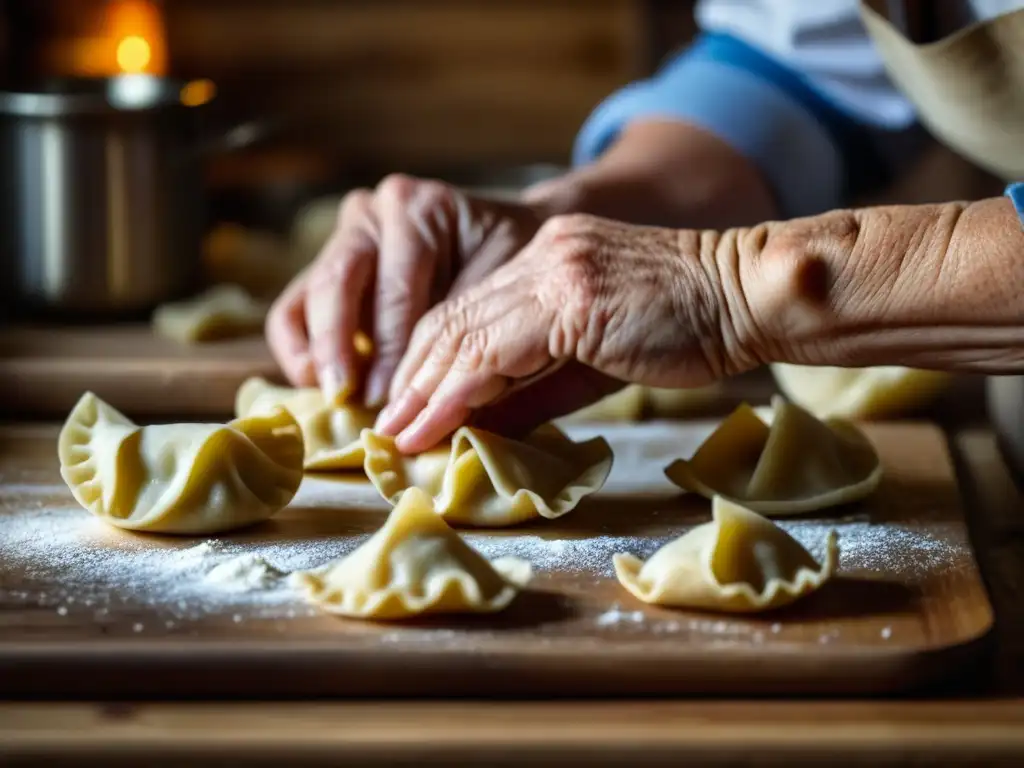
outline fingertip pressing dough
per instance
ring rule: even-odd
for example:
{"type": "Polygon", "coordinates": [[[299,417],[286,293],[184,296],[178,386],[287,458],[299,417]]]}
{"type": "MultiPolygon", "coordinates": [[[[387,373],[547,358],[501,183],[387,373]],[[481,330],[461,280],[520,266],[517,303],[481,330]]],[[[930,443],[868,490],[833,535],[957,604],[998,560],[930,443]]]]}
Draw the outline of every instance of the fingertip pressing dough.
{"type": "Polygon", "coordinates": [[[825,541],[825,559],[820,565],[803,546],[777,525],[752,511],[720,497],[714,497],[713,520],[666,544],[645,562],[630,554],[615,554],[613,560],[617,580],[632,594],[645,603],[735,613],[751,613],[781,608],[818,589],[833,576],[837,568],[839,553],[836,533],[831,531],[825,541]]]}
{"type": "Polygon", "coordinates": [[[286,506],[296,494],[302,479],[303,439],[297,423],[287,411],[279,409],[267,415],[235,420],[227,424],[164,424],[141,427],[91,393],[85,393],[71,412],[58,437],[58,451],[61,474],[77,501],[90,512],[117,527],[140,531],[197,535],[222,532],[266,520],[286,506]]]}
{"type": "Polygon", "coordinates": [[[317,570],[293,573],[289,581],[305,592],[308,599],[326,612],[363,619],[398,620],[426,614],[491,613],[506,608],[532,576],[530,563],[514,558],[503,558],[490,562],[464,542],[434,511],[430,496],[412,487],[405,493],[380,530],[348,556],[317,570]]]}
{"type": "Polygon", "coordinates": [[[925,405],[941,393],[952,378],[948,373],[895,366],[864,368],[817,367],[785,364],[774,364],[769,367],[778,386],[788,398],[820,418],[873,419],[897,415],[925,405]]]}
{"type": "Polygon", "coordinates": [[[721,495],[763,514],[776,515],[800,514],[848,503],[864,498],[878,487],[882,474],[881,461],[869,440],[853,425],[839,419],[819,420],[800,407],[778,397],[772,400],[773,414],[770,425],[746,404],[740,406],[708,437],[690,460],[678,460],[665,469],[665,475],[682,489],[710,498],[721,495]]]}
{"type": "Polygon", "coordinates": [[[252,334],[262,329],[268,309],[268,305],[253,298],[242,287],[235,285],[218,285],[189,300],[164,304],[155,310],[152,320],[153,329],[156,334],[183,344],[198,343],[252,334]]]}
{"type": "Polygon", "coordinates": [[[240,417],[268,414],[278,408],[285,408],[295,417],[301,429],[305,446],[304,468],[309,471],[359,470],[363,467],[364,451],[359,438],[361,430],[373,426],[377,412],[353,404],[336,406],[328,404],[320,390],[316,388],[292,388],[273,385],[261,378],[252,378],[243,383],[236,394],[235,413],[240,417]]]}
{"type": "Polygon", "coordinates": [[[516,524],[537,517],[555,519],[573,510],[583,498],[600,490],[611,471],[613,457],[608,443],[600,437],[576,444],[553,425],[545,425],[521,441],[468,427],[459,428],[449,443],[417,456],[404,456],[395,447],[393,439],[365,430],[361,438],[366,454],[364,466],[367,476],[386,500],[395,505],[408,488],[419,488],[432,497],[435,511],[449,522],[482,527],[498,527],[516,524]]]}

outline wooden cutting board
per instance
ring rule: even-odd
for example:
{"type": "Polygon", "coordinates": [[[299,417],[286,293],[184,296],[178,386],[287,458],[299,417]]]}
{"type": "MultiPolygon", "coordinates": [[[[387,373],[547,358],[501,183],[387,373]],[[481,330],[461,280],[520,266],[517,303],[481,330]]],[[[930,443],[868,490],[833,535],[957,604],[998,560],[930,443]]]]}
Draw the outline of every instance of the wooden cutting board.
{"type": "MultiPolygon", "coordinates": [[[[876,693],[913,689],[969,670],[992,624],[992,614],[967,538],[954,474],[942,432],[924,423],[889,423],[866,427],[886,466],[884,484],[874,497],[835,516],[787,521],[786,528],[813,547],[833,525],[840,532],[841,578],[793,608],[757,617],[726,616],[648,607],[631,598],[611,576],[611,554],[627,550],[642,556],[710,516],[707,501],[677,494],[660,473],[671,458],[690,455],[712,426],[711,422],[573,427],[574,435],[606,434],[616,453],[615,469],[604,491],[559,521],[491,533],[469,532],[466,539],[490,556],[513,553],[532,560],[538,576],[506,613],[470,619],[439,618],[407,625],[365,623],[322,616],[286,591],[283,599],[255,601],[249,596],[229,596],[203,579],[211,562],[190,560],[201,540],[133,535],[111,528],[77,508],[58,477],[52,427],[7,427],[0,436],[0,696],[174,697],[183,695],[280,697],[330,695],[502,695],[876,693]]],[[[270,523],[218,539],[213,548],[260,555],[283,570],[320,564],[351,549],[384,521],[388,509],[365,480],[307,478],[294,503],[270,523]]]]}
{"type": "Polygon", "coordinates": [[[279,372],[261,335],[188,347],[154,335],[147,324],[130,324],[121,326],[43,327],[18,327],[6,329],[0,337],[0,411],[19,418],[32,417],[63,418],[84,391],[90,390],[132,416],[177,416],[210,417],[231,414],[238,385],[249,376],[277,377],[279,372]]]}

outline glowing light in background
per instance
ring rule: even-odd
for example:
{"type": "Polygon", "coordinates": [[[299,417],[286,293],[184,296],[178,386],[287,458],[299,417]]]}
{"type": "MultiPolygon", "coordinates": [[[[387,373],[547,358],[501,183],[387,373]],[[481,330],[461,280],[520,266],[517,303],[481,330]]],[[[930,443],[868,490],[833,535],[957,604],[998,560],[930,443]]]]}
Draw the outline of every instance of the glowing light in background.
{"type": "Polygon", "coordinates": [[[205,79],[201,79],[188,82],[181,88],[180,95],[180,101],[184,106],[193,107],[200,106],[212,100],[216,95],[216,86],[211,80],[205,79]]]}
{"type": "Polygon", "coordinates": [[[150,45],[145,38],[135,35],[131,35],[121,39],[117,46],[116,53],[116,60],[121,72],[132,74],[139,74],[144,73],[152,58],[150,45]]]}
{"type": "Polygon", "coordinates": [[[125,74],[162,76],[168,73],[168,56],[165,26],[159,3],[154,0],[109,0],[87,4],[82,0],[75,0],[81,3],[82,15],[76,23],[76,33],[48,44],[44,57],[48,73],[92,77],[108,77],[125,74]],[[86,16],[85,8],[95,9],[86,16]]]}

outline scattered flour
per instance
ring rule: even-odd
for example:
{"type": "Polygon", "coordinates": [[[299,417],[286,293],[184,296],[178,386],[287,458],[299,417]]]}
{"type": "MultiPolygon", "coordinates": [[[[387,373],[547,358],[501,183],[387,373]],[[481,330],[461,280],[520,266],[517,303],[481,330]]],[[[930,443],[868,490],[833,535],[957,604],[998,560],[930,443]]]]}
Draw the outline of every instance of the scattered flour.
{"type": "MultiPolygon", "coordinates": [[[[115,530],[75,505],[52,506],[52,486],[40,485],[38,495],[18,486],[14,497],[0,498],[0,598],[10,603],[47,607],[63,617],[84,615],[101,624],[125,609],[141,607],[156,615],[146,626],[171,628],[207,615],[229,616],[238,623],[246,618],[292,618],[318,614],[287,581],[292,571],[315,569],[349,553],[366,540],[374,518],[323,536],[298,526],[293,530],[283,525],[271,534],[243,533],[205,541],[137,535],[115,530]]],[[[965,539],[941,537],[907,527],[874,525],[861,517],[837,520],[785,520],[779,524],[818,557],[828,531],[839,530],[841,573],[852,575],[886,571],[909,583],[956,567],[968,545],[965,539]]],[[[599,531],[587,538],[550,539],[532,532],[463,533],[465,540],[489,559],[515,555],[530,562],[540,578],[555,571],[578,579],[584,587],[589,580],[613,577],[612,555],[625,551],[644,559],[689,528],[683,527],[655,537],[613,535],[599,531]]],[[[633,627],[656,633],[698,633],[718,639],[760,642],[766,632],[779,634],[782,624],[763,625],[709,618],[659,618],[615,604],[593,619],[597,627],[625,631],[633,627]]],[[[309,507],[329,506],[327,485],[305,499],[309,507]]],[[[364,505],[383,522],[385,513],[372,507],[371,488],[355,507],[364,505]]],[[[820,643],[830,643],[835,636],[823,633],[820,643]]],[[[141,633],[145,627],[139,622],[132,629],[141,633]]]]}
{"type": "Polygon", "coordinates": [[[205,577],[206,582],[233,591],[246,591],[271,588],[287,574],[276,568],[260,555],[248,553],[220,563],[208,571],[205,577]]]}
{"type": "Polygon", "coordinates": [[[619,605],[615,604],[610,608],[595,619],[595,623],[599,626],[603,626],[616,625],[625,623],[642,624],[645,620],[645,614],[641,611],[623,611],[619,605]]]}

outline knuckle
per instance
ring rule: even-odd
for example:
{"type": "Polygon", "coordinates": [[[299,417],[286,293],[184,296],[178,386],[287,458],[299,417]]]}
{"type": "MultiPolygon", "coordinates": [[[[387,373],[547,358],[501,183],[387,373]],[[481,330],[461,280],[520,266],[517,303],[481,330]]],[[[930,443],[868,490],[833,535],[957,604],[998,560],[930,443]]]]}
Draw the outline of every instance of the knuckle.
{"type": "Polygon", "coordinates": [[[450,187],[442,182],[429,180],[419,182],[414,193],[415,202],[419,208],[429,210],[445,207],[452,196],[450,187]]]}
{"type": "Polygon", "coordinates": [[[347,193],[342,200],[339,206],[337,219],[339,228],[344,227],[346,223],[357,217],[363,216],[372,206],[373,195],[371,191],[364,188],[358,188],[347,193]]]}
{"type": "Polygon", "coordinates": [[[402,357],[407,347],[410,335],[407,327],[396,323],[382,328],[375,339],[374,350],[374,356],[378,363],[382,361],[390,365],[398,362],[402,357]]]}
{"type": "Polygon", "coordinates": [[[586,234],[594,229],[594,217],[584,214],[566,214],[552,217],[545,221],[538,233],[542,239],[551,244],[556,244],[586,236],[586,234]]]}
{"type": "Polygon", "coordinates": [[[412,200],[421,184],[419,180],[406,174],[392,173],[381,180],[377,187],[377,194],[382,198],[396,201],[402,203],[407,203],[412,200]]]}
{"type": "Polygon", "coordinates": [[[410,345],[422,347],[429,345],[435,347],[443,340],[456,337],[456,321],[449,316],[448,309],[443,305],[438,305],[426,313],[416,324],[412,331],[410,345]]]}
{"type": "Polygon", "coordinates": [[[557,270],[559,276],[560,300],[566,308],[581,311],[588,315],[602,293],[604,279],[603,272],[594,250],[588,243],[574,242],[563,247],[558,253],[557,270]]]}
{"type": "Polygon", "coordinates": [[[454,366],[463,370],[490,370],[495,368],[495,360],[490,334],[486,328],[481,328],[466,334],[462,337],[454,366]]]}
{"type": "Polygon", "coordinates": [[[381,274],[378,279],[377,284],[378,302],[384,313],[407,311],[410,307],[415,290],[413,282],[419,277],[423,277],[415,265],[409,267],[390,264],[381,264],[381,274]]]}

